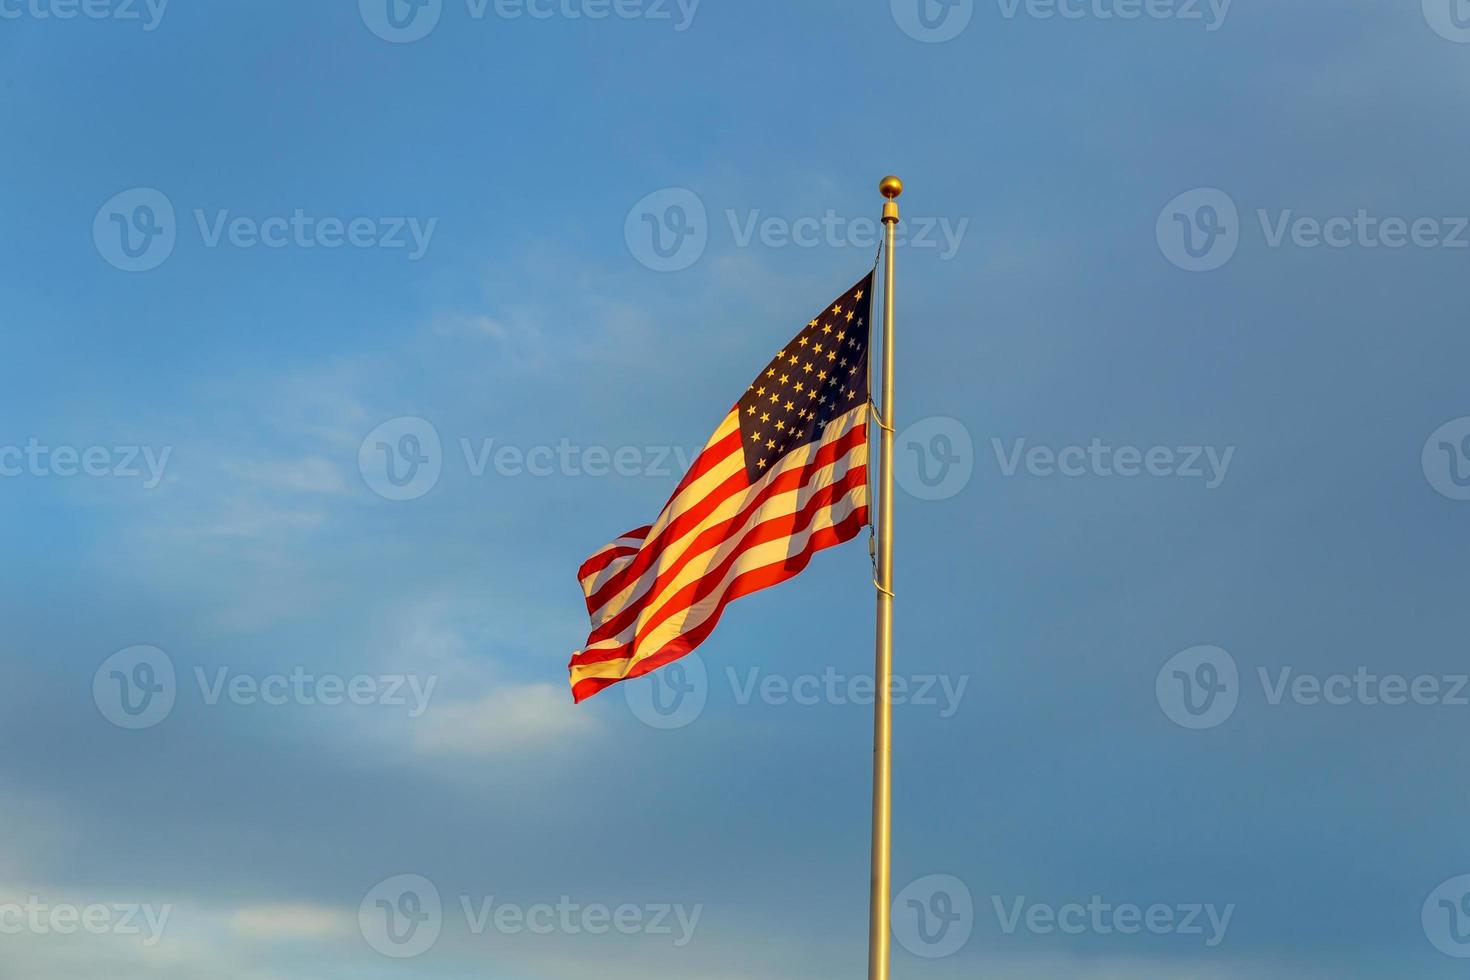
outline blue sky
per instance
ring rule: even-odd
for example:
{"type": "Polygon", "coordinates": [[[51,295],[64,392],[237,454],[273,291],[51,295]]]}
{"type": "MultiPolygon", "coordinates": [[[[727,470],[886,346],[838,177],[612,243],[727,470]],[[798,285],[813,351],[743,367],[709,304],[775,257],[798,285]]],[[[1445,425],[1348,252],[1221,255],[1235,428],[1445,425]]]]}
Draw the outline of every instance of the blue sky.
{"type": "Polygon", "coordinates": [[[767,3],[429,2],[195,4],[0,0],[0,329],[9,368],[0,398],[0,651],[10,682],[0,687],[0,975],[38,978],[818,978],[863,975],[866,921],[872,586],[862,541],[822,554],[797,581],[736,604],[684,673],[571,705],[564,665],[587,631],[574,569],[593,548],[653,517],[693,452],[771,352],[872,266],[878,178],[903,175],[907,241],[899,251],[897,666],[913,697],[897,708],[895,976],[1000,980],[1457,977],[1470,950],[1470,846],[1464,836],[1465,533],[1470,527],[1470,339],[1464,331],[1470,22],[1463,0],[1270,4],[861,0],[767,3]],[[420,950],[383,924],[436,896],[420,950]],[[56,909],[95,912],[98,934],[68,932],[56,909]],[[628,935],[594,926],[624,906],[628,935]],[[515,926],[560,904],[545,931],[515,926]]]}

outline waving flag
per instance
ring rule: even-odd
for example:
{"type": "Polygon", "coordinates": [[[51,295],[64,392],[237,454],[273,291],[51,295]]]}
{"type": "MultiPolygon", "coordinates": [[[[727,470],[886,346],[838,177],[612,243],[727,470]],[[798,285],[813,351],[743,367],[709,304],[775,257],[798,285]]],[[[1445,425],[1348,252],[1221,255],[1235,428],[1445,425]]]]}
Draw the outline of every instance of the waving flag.
{"type": "Polygon", "coordinates": [[[648,673],[691,652],[711,633],[729,601],[787,580],[803,570],[816,552],[852,539],[868,521],[868,425],[870,405],[868,355],[873,278],[871,273],[813,318],[764,368],[724,418],[654,522],[624,534],[588,558],[578,572],[593,627],[585,647],[574,654],[569,667],[573,696],[578,703],[612,684],[648,673]]]}

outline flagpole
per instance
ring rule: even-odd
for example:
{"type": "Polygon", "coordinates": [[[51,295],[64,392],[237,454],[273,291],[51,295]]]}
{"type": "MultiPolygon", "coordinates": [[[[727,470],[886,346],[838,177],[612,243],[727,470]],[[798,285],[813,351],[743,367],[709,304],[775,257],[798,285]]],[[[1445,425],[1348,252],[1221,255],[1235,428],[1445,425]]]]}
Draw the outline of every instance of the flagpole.
{"type": "Polygon", "coordinates": [[[893,590],[893,526],[894,394],[893,390],[895,241],[899,212],[897,200],[904,188],[901,179],[889,175],[880,182],[880,192],[886,198],[882,218],[885,228],[885,261],[882,341],[883,349],[881,407],[878,423],[880,431],[879,495],[876,531],[877,545],[876,566],[877,608],[871,870],[869,980],[890,980],[891,837],[892,833],[892,703],[891,699],[893,590]]]}

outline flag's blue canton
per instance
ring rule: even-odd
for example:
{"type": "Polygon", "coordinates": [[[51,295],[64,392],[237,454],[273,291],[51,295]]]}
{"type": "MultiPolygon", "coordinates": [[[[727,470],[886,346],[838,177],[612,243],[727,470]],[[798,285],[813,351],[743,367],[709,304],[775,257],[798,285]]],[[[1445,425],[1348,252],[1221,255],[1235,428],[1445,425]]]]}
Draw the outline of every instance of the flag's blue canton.
{"type": "Polygon", "coordinates": [[[868,354],[873,278],[872,273],[816,316],[763,370],[738,403],[746,472],[752,484],[770,471],[792,450],[819,439],[829,420],[869,401],[868,354]]]}

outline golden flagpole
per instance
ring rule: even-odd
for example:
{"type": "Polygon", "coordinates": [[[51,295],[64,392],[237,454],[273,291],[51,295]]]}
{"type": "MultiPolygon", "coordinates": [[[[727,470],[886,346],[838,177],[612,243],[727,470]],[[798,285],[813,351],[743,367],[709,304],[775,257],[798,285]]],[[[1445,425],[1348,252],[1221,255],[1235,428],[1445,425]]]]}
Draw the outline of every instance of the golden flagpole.
{"type": "Polygon", "coordinates": [[[890,175],[881,181],[879,190],[886,199],[882,218],[885,228],[885,254],[881,412],[877,420],[880,430],[879,496],[876,535],[877,636],[876,641],[874,744],[870,916],[869,980],[890,980],[890,933],[892,806],[892,703],[891,699],[893,588],[893,510],[894,396],[893,386],[894,324],[895,236],[899,215],[898,199],[904,187],[900,178],[890,175]]]}

